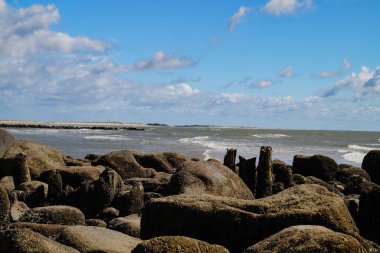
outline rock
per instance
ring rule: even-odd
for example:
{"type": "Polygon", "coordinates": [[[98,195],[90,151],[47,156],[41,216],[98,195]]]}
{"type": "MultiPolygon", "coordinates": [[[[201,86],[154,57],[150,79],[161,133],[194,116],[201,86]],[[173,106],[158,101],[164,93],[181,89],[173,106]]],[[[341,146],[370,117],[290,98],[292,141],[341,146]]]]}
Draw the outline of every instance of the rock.
{"type": "Polygon", "coordinates": [[[64,156],[65,165],[68,166],[91,166],[91,162],[87,160],[79,159],[77,159],[67,156],[65,158],[64,156]]]}
{"type": "Polygon", "coordinates": [[[380,215],[379,217],[380,209],[380,187],[378,186],[367,192],[365,192],[360,196],[359,207],[358,220],[358,224],[360,231],[361,235],[370,240],[376,242],[374,243],[380,244],[380,235],[379,231],[380,223],[380,215]]]}
{"type": "Polygon", "coordinates": [[[87,219],[85,222],[86,226],[94,226],[106,228],[107,227],[107,223],[105,221],[98,219],[87,219]]]}
{"type": "Polygon", "coordinates": [[[114,200],[111,205],[118,209],[120,212],[120,216],[124,216],[132,214],[141,214],[141,211],[144,206],[144,189],[141,183],[137,182],[133,187],[131,191],[122,193],[116,198],[114,200]]]}
{"type": "Polygon", "coordinates": [[[368,152],[364,158],[362,164],[362,169],[363,169],[368,173],[371,178],[372,181],[377,184],[380,185],[380,150],[372,150],[368,152]]]}
{"type": "Polygon", "coordinates": [[[101,156],[96,160],[92,162],[92,165],[101,165],[112,168],[124,179],[135,177],[146,177],[145,172],[142,166],[136,160],[133,152],[126,150],[118,151],[111,152],[101,156]]]}
{"type": "Polygon", "coordinates": [[[63,187],[63,183],[61,175],[59,171],[57,170],[50,170],[42,173],[40,177],[40,180],[48,184],[48,200],[53,201],[60,197],[62,195],[63,187]]]}
{"type": "Polygon", "coordinates": [[[260,154],[259,161],[257,168],[257,176],[256,189],[256,193],[255,197],[257,198],[261,198],[266,197],[272,195],[273,180],[272,165],[272,148],[270,147],[266,147],[262,146],[260,150],[260,154]]]}
{"type": "Polygon", "coordinates": [[[79,209],[69,206],[58,205],[56,206],[50,206],[33,208],[26,212],[18,221],[25,222],[31,222],[47,224],[75,225],[83,225],[85,222],[85,218],[83,214],[79,209]]]}
{"type": "Polygon", "coordinates": [[[99,158],[100,156],[101,155],[93,154],[88,154],[83,158],[90,161],[93,161],[99,158]]]}
{"type": "Polygon", "coordinates": [[[119,194],[121,190],[123,185],[123,181],[119,174],[115,171],[111,169],[106,168],[100,175],[98,180],[94,183],[95,205],[94,207],[96,211],[100,211],[106,207],[111,203],[115,196],[119,194]]]}
{"type": "Polygon", "coordinates": [[[9,147],[15,140],[15,138],[9,133],[5,130],[0,128],[0,158],[2,158],[6,151],[9,147]]]}
{"type": "Polygon", "coordinates": [[[293,182],[295,185],[306,184],[308,182],[307,178],[299,174],[293,174],[293,182]]]}
{"type": "Polygon", "coordinates": [[[164,196],[160,194],[155,192],[145,192],[144,195],[144,202],[146,202],[153,198],[160,198],[164,196]]]}
{"type": "Polygon", "coordinates": [[[188,161],[184,162],[183,167],[181,167],[174,173],[168,186],[168,194],[210,194],[220,196],[233,197],[243,199],[253,199],[252,193],[250,190],[239,177],[238,175],[216,160],[209,160],[200,162],[188,161]]]}
{"type": "Polygon", "coordinates": [[[147,239],[158,236],[171,235],[182,235],[222,245],[232,252],[239,252],[265,238],[289,226],[311,224],[324,226],[330,229],[357,237],[358,230],[342,198],[336,194],[329,192],[324,186],[305,184],[289,188],[273,196],[255,200],[245,200],[208,195],[178,195],[155,199],[151,199],[144,207],[141,223],[141,239],[147,239]]]}
{"type": "Polygon", "coordinates": [[[137,214],[133,214],[128,216],[116,218],[111,220],[108,224],[108,228],[113,230],[118,231],[131,236],[134,237],[139,238],[140,236],[140,228],[141,216],[140,218],[137,214]]]}
{"type": "Polygon", "coordinates": [[[368,252],[365,247],[363,247],[359,241],[352,236],[330,230],[322,226],[306,225],[301,225],[297,226],[294,226],[284,229],[277,233],[259,242],[245,250],[244,253],[280,253],[284,252],[301,253],[305,252],[324,253],[328,253],[332,252],[339,253],[361,253],[368,252]]]}
{"type": "Polygon", "coordinates": [[[38,144],[34,142],[30,141],[20,140],[16,140],[8,149],[3,158],[10,159],[14,159],[18,153],[23,153],[27,156],[31,177],[33,179],[37,179],[42,172],[48,170],[65,166],[64,165],[64,156],[62,153],[55,149],[46,145],[38,144]]]}
{"type": "Polygon", "coordinates": [[[121,253],[127,253],[132,251],[141,240],[116,231],[100,227],[82,226],[72,226],[65,229],[61,234],[58,239],[59,242],[63,243],[72,247],[84,253],[89,252],[98,252],[121,253]]]}
{"type": "Polygon", "coordinates": [[[2,188],[6,190],[8,192],[14,191],[15,187],[14,181],[12,176],[5,176],[0,179],[0,188],[2,188]]]}
{"type": "Polygon", "coordinates": [[[42,235],[38,233],[32,231],[28,229],[12,229],[8,230],[0,231],[0,246],[1,252],[34,253],[79,253],[79,251],[61,244],[42,235]]]}
{"type": "Polygon", "coordinates": [[[355,180],[356,177],[360,177],[364,179],[369,182],[371,181],[369,174],[364,170],[360,168],[349,165],[339,165],[339,167],[336,173],[336,180],[346,185],[352,183],[352,180],[355,180]]]}
{"type": "Polygon", "coordinates": [[[289,188],[289,187],[293,186],[293,176],[292,167],[288,165],[284,164],[276,166],[276,170],[274,170],[275,178],[275,182],[279,182],[283,184],[285,188],[289,188]]]}
{"type": "Polygon", "coordinates": [[[16,200],[11,206],[10,209],[10,217],[12,221],[13,222],[14,222],[20,219],[29,209],[29,208],[24,202],[16,200]]]}
{"type": "Polygon", "coordinates": [[[26,154],[22,153],[20,153],[16,155],[14,159],[17,164],[16,170],[14,176],[14,180],[15,178],[16,185],[23,183],[29,182],[31,181],[31,177],[28,159],[26,154]]]}
{"type": "Polygon", "coordinates": [[[160,182],[158,179],[154,178],[132,178],[124,180],[124,183],[132,185],[139,182],[143,185],[144,191],[160,193],[158,194],[164,194],[169,183],[170,182],[164,183],[160,182]]]}
{"type": "Polygon", "coordinates": [[[107,207],[103,209],[98,215],[99,218],[107,220],[113,219],[117,217],[118,217],[120,212],[116,208],[112,207],[107,207]]]}
{"type": "Polygon", "coordinates": [[[323,180],[324,181],[330,181],[335,180],[335,175],[338,169],[337,163],[332,159],[326,156],[320,155],[315,155],[310,157],[304,156],[300,156],[296,155],[293,160],[293,173],[298,174],[305,176],[313,176],[323,180]]]}
{"type": "Polygon", "coordinates": [[[356,223],[357,223],[358,216],[359,210],[359,203],[360,195],[358,194],[352,194],[350,195],[344,196],[345,203],[347,207],[350,212],[351,215],[356,223]]]}
{"type": "Polygon", "coordinates": [[[143,242],[137,245],[137,247],[131,253],[168,253],[166,252],[175,253],[228,253],[229,251],[223,247],[215,244],[210,244],[206,242],[191,238],[182,236],[165,236],[161,237],[157,237],[143,242]]]}
{"type": "Polygon", "coordinates": [[[21,194],[20,195],[19,199],[24,202],[30,207],[36,207],[45,205],[46,195],[46,187],[43,185],[36,185],[36,188],[32,189],[29,191],[20,191],[21,194]]]}
{"type": "Polygon", "coordinates": [[[374,188],[379,187],[377,184],[370,182],[361,177],[352,177],[350,182],[348,183],[343,191],[343,192],[345,195],[356,194],[364,194],[369,192],[374,188]]]}
{"type": "Polygon", "coordinates": [[[311,176],[307,176],[307,184],[316,184],[321,185],[325,187],[330,191],[339,195],[344,195],[339,191],[341,190],[334,187],[334,186],[318,178],[311,176]]]}
{"type": "Polygon", "coordinates": [[[70,185],[74,187],[78,187],[83,181],[93,182],[99,179],[100,174],[105,170],[105,166],[69,166],[65,167],[60,167],[58,170],[62,178],[63,185],[70,185]]]}
{"type": "Polygon", "coordinates": [[[44,183],[45,182],[35,181],[31,181],[23,183],[22,183],[17,186],[17,189],[22,191],[29,192],[27,193],[35,192],[38,188],[42,187],[43,189],[43,198],[46,198],[48,194],[48,184],[44,183]]]}
{"type": "Polygon", "coordinates": [[[177,167],[186,160],[184,157],[179,155],[175,153],[158,153],[154,154],[135,154],[134,156],[137,162],[143,167],[148,168],[152,168],[156,171],[159,172],[174,173],[175,167],[177,167]]]}
{"type": "Polygon", "coordinates": [[[9,198],[8,193],[5,189],[0,187],[0,228],[8,223],[9,219],[10,206],[10,202],[9,198]]]}
{"type": "Polygon", "coordinates": [[[33,231],[41,234],[51,239],[55,239],[61,234],[64,229],[68,227],[69,226],[64,225],[54,224],[43,224],[27,222],[15,222],[17,223],[13,223],[10,227],[12,229],[29,229],[33,231]]]}
{"type": "Polygon", "coordinates": [[[248,159],[245,158],[241,156],[239,156],[239,176],[248,187],[251,191],[253,195],[255,195],[256,181],[256,157],[248,159]]]}

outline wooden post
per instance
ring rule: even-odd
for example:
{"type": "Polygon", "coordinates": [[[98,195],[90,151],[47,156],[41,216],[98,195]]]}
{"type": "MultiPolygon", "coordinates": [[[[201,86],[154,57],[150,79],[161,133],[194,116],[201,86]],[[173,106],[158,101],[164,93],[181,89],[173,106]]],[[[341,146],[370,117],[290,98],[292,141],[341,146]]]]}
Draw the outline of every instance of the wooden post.
{"type": "Polygon", "coordinates": [[[239,156],[239,176],[248,187],[251,191],[253,195],[255,195],[256,179],[256,157],[248,159],[245,158],[241,156],[239,156]]]}
{"type": "Polygon", "coordinates": [[[224,158],[224,162],[223,165],[227,166],[229,168],[233,171],[236,172],[235,164],[237,151],[236,149],[227,149],[227,152],[224,158]]]}
{"type": "Polygon", "coordinates": [[[17,163],[17,171],[14,180],[15,178],[15,184],[17,185],[26,182],[30,182],[31,180],[31,178],[29,166],[27,159],[27,157],[24,153],[20,153],[15,156],[15,159],[17,163]]]}
{"type": "Polygon", "coordinates": [[[273,180],[272,167],[272,148],[270,147],[263,147],[265,146],[261,147],[260,152],[259,163],[257,169],[257,175],[256,194],[256,198],[261,198],[272,195],[273,180]]]}

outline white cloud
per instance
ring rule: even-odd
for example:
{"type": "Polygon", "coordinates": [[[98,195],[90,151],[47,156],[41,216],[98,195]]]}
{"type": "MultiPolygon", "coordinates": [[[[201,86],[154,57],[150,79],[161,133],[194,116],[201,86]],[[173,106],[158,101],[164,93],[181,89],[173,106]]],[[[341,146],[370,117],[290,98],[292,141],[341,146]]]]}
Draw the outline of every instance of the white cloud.
{"type": "Polygon", "coordinates": [[[229,19],[228,28],[230,31],[234,30],[237,24],[240,23],[244,16],[245,16],[249,13],[250,9],[250,8],[242,6],[241,6],[237,12],[229,19]]]}
{"type": "Polygon", "coordinates": [[[280,70],[279,76],[282,77],[286,78],[290,78],[294,76],[294,68],[293,66],[289,66],[287,67],[281,71],[280,70]]]}
{"type": "Polygon", "coordinates": [[[169,69],[185,67],[191,66],[195,64],[195,63],[192,59],[185,57],[178,58],[175,54],[167,54],[166,55],[164,51],[156,51],[158,52],[154,53],[152,58],[151,59],[147,59],[141,60],[134,64],[128,66],[129,71],[130,70],[141,70],[141,71],[157,69],[169,69]]]}
{"type": "Polygon", "coordinates": [[[256,88],[263,89],[271,87],[274,83],[273,81],[268,79],[263,79],[265,80],[261,80],[250,84],[249,87],[252,88],[256,88]]]}
{"type": "Polygon", "coordinates": [[[371,92],[379,92],[380,89],[378,83],[378,79],[380,75],[380,70],[378,66],[376,72],[372,71],[367,67],[362,66],[359,73],[353,73],[345,78],[338,81],[330,88],[322,93],[322,97],[329,97],[337,95],[341,91],[346,89],[350,89],[354,91],[356,97],[359,97],[363,95],[367,94],[371,92]]]}
{"type": "Polygon", "coordinates": [[[309,9],[313,6],[313,1],[311,0],[269,0],[266,4],[261,10],[269,14],[278,16],[283,15],[293,14],[297,12],[309,9]]]}
{"type": "Polygon", "coordinates": [[[347,71],[351,69],[351,64],[347,58],[346,57],[343,61],[343,65],[340,69],[333,71],[322,71],[319,73],[319,77],[324,78],[329,78],[336,77],[347,71]]]}

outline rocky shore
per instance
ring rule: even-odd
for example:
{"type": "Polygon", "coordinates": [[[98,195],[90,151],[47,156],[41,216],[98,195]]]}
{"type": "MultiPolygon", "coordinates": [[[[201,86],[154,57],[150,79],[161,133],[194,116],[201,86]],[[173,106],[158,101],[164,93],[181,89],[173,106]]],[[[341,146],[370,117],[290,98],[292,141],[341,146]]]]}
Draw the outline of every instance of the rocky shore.
{"type": "Polygon", "coordinates": [[[0,252],[131,252],[135,253],[192,252],[222,252],[243,253],[260,252],[380,252],[380,150],[372,150],[365,156],[361,168],[345,164],[338,164],[332,159],[323,155],[305,156],[295,156],[291,165],[278,160],[272,160],[272,147],[262,147],[258,158],[245,158],[237,155],[237,150],[228,149],[223,163],[216,160],[201,161],[170,152],[162,153],[141,153],[125,150],[101,154],[89,154],[81,159],[72,158],[51,147],[26,140],[16,140],[6,130],[0,129],[0,252]]]}

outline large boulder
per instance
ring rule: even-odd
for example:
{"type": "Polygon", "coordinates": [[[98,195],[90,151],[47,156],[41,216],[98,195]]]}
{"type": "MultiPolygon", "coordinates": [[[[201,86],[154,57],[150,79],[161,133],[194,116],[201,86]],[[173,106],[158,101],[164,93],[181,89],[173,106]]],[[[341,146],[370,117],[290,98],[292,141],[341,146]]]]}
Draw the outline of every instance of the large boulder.
{"type": "Polygon", "coordinates": [[[132,251],[141,240],[116,231],[100,227],[84,226],[72,226],[65,229],[58,238],[57,240],[78,250],[83,253],[90,252],[98,252],[121,253],[127,253],[132,251]]]}
{"type": "Polygon", "coordinates": [[[10,202],[9,198],[8,193],[5,189],[0,187],[0,228],[8,222],[9,218],[10,206],[10,202]]]}
{"type": "Polygon", "coordinates": [[[289,226],[307,224],[322,225],[335,231],[344,233],[354,236],[358,236],[358,230],[344,202],[343,198],[328,191],[325,187],[311,184],[306,184],[289,188],[275,195],[257,200],[246,200],[208,195],[183,195],[169,196],[164,198],[152,199],[146,204],[142,214],[141,227],[141,238],[146,239],[159,236],[170,235],[183,235],[224,246],[233,252],[239,252],[261,240],[289,226]]]}
{"type": "Polygon", "coordinates": [[[51,206],[39,207],[33,208],[27,211],[18,221],[25,222],[31,222],[47,224],[75,225],[83,225],[85,222],[85,217],[82,212],[78,209],[74,207],[68,206],[59,205],[55,206],[51,206]]]}
{"type": "Polygon", "coordinates": [[[285,229],[261,241],[245,250],[244,253],[281,253],[285,252],[300,253],[308,252],[319,253],[328,253],[332,252],[339,253],[361,253],[368,252],[365,247],[363,247],[359,241],[352,236],[330,230],[322,226],[308,225],[300,225],[298,226],[293,226],[285,229]]]}
{"type": "Polygon", "coordinates": [[[108,224],[108,228],[117,231],[127,234],[131,236],[139,238],[140,236],[140,228],[141,216],[140,218],[137,214],[133,214],[128,216],[116,218],[111,220],[108,224]]]}
{"type": "Polygon", "coordinates": [[[15,222],[9,227],[13,229],[19,228],[17,229],[20,229],[25,228],[41,234],[51,239],[55,239],[61,234],[64,229],[68,227],[67,225],[51,224],[43,224],[28,222],[15,222]]]}
{"type": "Polygon", "coordinates": [[[21,140],[16,140],[8,149],[2,158],[9,159],[14,159],[18,154],[23,153],[27,156],[27,159],[32,179],[37,179],[43,171],[50,170],[55,168],[59,168],[64,166],[64,155],[57,150],[49,146],[41,144],[36,143],[31,141],[21,140]]]}
{"type": "Polygon", "coordinates": [[[12,176],[5,176],[0,179],[0,188],[3,188],[9,192],[13,191],[15,188],[15,186],[14,181],[12,176]]]}
{"type": "Polygon", "coordinates": [[[173,173],[175,169],[181,165],[185,160],[186,162],[186,158],[178,154],[174,153],[166,153],[144,154],[140,154],[136,153],[134,156],[138,163],[145,168],[152,168],[157,171],[160,172],[173,173]]]}
{"type": "Polygon", "coordinates": [[[75,187],[79,186],[83,181],[86,181],[93,182],[99,179],[100,174],[105,170],[105,166],[66,166],[58,168],[58,172],[60,173],[62,180],[63,185],[67,185],[67,184],[72,186],[75,187]]]}
{"type": "Polygon", "coordinates": [[[168,194],[207,194],[244,199],[254,199],[252,193],[239,176],[227,167],[223,165],[218,161],[212,160],[199,162],[191,161],[186,161],[173,175],[168,186],[168,194]]]}
{"type": "Polygon", "coordinates": [[[376,186],[367,192],[365,192],[360,196],[359,207],[358,220],[358,224],[360,231],[361,235],[370,240],[380,244],[380,186],[376,186]]]}
{"type": "Polygon", "coordinates": [[[6,151],[9,147],[15,140],[15,138],[9,133],[5,130],[0,128],[0,158],[2,158],[6,151]]]}
{"type": "Polygon", "coordinates": [[[92,165],[100,165],[107,166],[117,171],[120,176],[124,179],[135,177],[144,177],[146,176],[144,168],[138,163],[133,152],[126,150],[118,151],[111,152],[101,156],[97,159],[92,162],[92,165]]]}
{"type": "Polygon", "coordinates": [[[131,253],[168,253],[166,252],[175,253],[228,253],[229,251],[223,247],[218,245],[213,245],[206,242],[191,238],[182,236],[165,236],[161,237],[157,237],[143,242],[137,245],[137,247],[131,253]]]}
{"type": "Polygon", "coordinates": [[[80,253],[76,250],[75,249],[61,244],[38,233],[32,231],[28,229],[10,229],[8,230],[0,231],[0,252],[19,253],[75,253],[80,253]]]}
{"type": "Polygon", "coordinates": [[[380,150],[371,150],[371,151],[367,153],[363,160],[362,164],[362,168],[370,175],[372,181],[375,183],[380,185],[380,150]]]}
{"type": "Polygon", "coordinates": [[[351,165],[341,164],[340,164],[336,174],[336,180],[342,183],[347,185],[352,183],[352,180],[354,180],[358,177],[360,177],[364,179],[369,182],[371,181],[371,179],[369,175],[366,171],[362,169],[351,165]]]}
{"type": "Polygon", "coordinates": [[[300,156],[296,155],[293,160],[293,173],[298,174],[305,176],[312,176],[316,177],[325,181],[331,181],[335,180],[335,175],[338,169],[338,165],[334,160],[329,157],[322,155],[315,155],[310,157],[306,156],[300,156]]]}

